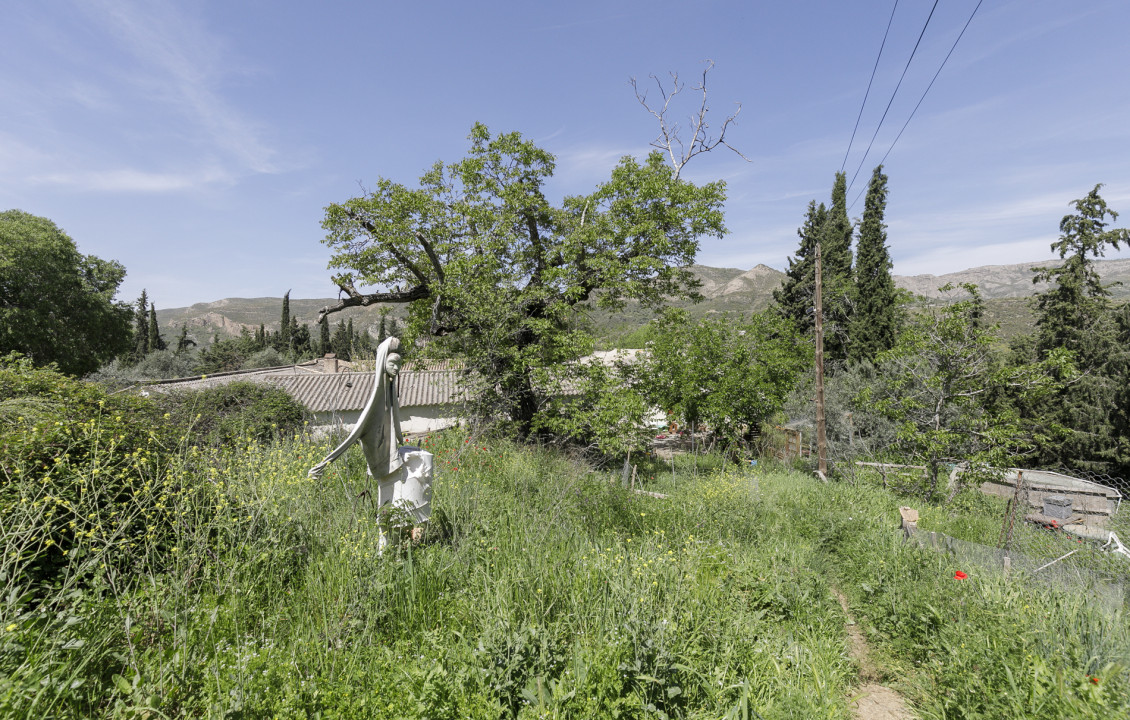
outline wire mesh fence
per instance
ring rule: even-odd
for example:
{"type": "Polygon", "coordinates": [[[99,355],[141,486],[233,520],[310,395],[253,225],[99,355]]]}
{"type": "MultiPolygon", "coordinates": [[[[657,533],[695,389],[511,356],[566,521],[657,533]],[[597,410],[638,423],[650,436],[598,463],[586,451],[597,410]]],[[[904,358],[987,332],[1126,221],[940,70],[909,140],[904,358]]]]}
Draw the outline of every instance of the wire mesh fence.
{"type": "Polygon", "coordinates": [[[1005,549],[962,540],[939,532],[916,532],[907,540],[921,547],[948,553],[960,558],[961,563],[979,567],[981,571],[1005,574],[1019,581],[1042,584],[1070,592],[1084,593],[1095,602],[1104,604],[1111,609],[1126,608],[1130,595],[1130,558],[1103,549],[1100,543],[1070,536],[1062,532],[1021,526],[1015,529],[1015,543],[1023,551],[1005,549]]]}

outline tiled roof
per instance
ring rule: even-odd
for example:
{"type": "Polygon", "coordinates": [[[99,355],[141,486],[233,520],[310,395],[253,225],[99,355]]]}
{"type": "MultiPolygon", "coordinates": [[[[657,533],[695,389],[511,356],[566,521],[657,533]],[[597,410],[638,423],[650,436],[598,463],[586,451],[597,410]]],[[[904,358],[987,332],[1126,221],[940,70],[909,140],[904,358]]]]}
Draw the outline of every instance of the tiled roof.
{"type": "Polygon", "coordinates": [[[233,382],[261,382],[268,378],[280,376],[306,376],[322,374],[312,362],[299,365],[290,365],[250,370],[234,371],[157,381],[149,381],[142,383],[143,388],[164,392],[186,389],[197,390],[220,386],[233,382]]]}
{"type": "MultiPolygon", "coordinates": [[[[354,372],[324,373],[300,365],[225,373],[149,383],[143,386],[144,390],[163,392],[206,389],[238,381],[273,384],[282,388],[312,412],[331,412],[363,409],[372,391],[374,372],[354,372]]],[[[466,394],[458,385],[458,372],[454,370],[411,371],[403,369],[399,376],[399,394],[401,407],[453,404],[462,404],[466,394]]]]}
{"type": "MultiPolygon", "coordinates": [[[[261,380],[281,387],[312,412],[330,412],[362,409],[373,391],[374,373],[339,373],[320,375],[284,375],[265,378],[261,380]]],[[[399,393],[400,405],[404,408],[429,405],[461,404],[465,394],[458,386],[456,373],[451,371],[431,372],[414,372],[402,371],[399,378],[399,393]]]]}

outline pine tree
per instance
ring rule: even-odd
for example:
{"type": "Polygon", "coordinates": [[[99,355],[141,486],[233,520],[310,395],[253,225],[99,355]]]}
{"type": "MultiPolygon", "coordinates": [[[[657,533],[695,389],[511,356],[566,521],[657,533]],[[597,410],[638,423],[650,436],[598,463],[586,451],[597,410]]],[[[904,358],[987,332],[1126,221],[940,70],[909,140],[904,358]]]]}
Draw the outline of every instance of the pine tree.
{"type": "Polygon", "coordinates": [[[881,165],[874,169],[867,193],[857,248],[855,279],[855,313],[850,326],[849,357],[853,360],[874,360],[879,353],[888,350],[894,346],[901,318],[898,302],[898,292],[890,273],[892,265],[889,254],[884,219],[887,195],[887,176],[883,174],[881,165]]]}
{"type": "Polygon", "coordinates": [[[813,199],[809,204],[803,224],[797,231],[800,242],[795,258],[790,258],[785,280],[783,286],[772,292],[777,314],[792,321],[800,331],[807,333],[814,329],[815,248],[827,219],[827,210],[822,202],[819,206],[813,199]]]}
{"type": "Polygon", "coordinates": [[[382,308],[380,314],[380,321],[378,338],[378,342],[383,342],[388,337],[387,326],[387,321],[389,313],[388,308],[382,308]]]}
{"type": "Polygon", "coordinates": [[[178,352],[183,352],[191,346],[195,346],[197,344],[188,335],[187,324],[183,322],[177,342],[176,351],[178,352]]]}
{"type": "Polygon", "coordinates": [[[150,352],[149,341],[149,304],[147,292],[144,288],[137,301],[135,312],[134,340],[135,342],[132,360],[137,363],[150,352]]]}
{"type": "Polygon", "coordinates": [[[307,357],[312,353],[310,327],[306,324],[298,324],[297,319],[293,317],[291,318],[292,326],[291,338],[296,360],[300,358],[307,357]]]}
{"type": "Polygon", "coordinates": [[[339,360],[350,360],[350,355],[349,351],[350,339],[344,321],[339,321],[335,328],[331,343],[334,352],[339,360]]]}
{"type": "Polygon", "coordinates": [[[832,194],[832,201],[823,233],[822,256],[823,296],[825,319],[825,356],[830,360],[846,360],[850,342],[849,329],[854,311],[854,289],[851,243],[854,229],[847,215],[846,194],[846,173],[838,172],[835,178],[832,194]]]}
{"type": "Polygon", "coordinates": [[[1113,222],[1118,216],[1099,195],[1099,184],[1087,196],[1072,203],[1076,212],[1061,219],[1059,240],[1050,246],[1064,261],[1060,267],[1036,268],[1035,281],[1052,281],[1053,286],[1035,297],[1036,326],[1035,351],[1037,359],[1043,359],[1054,350],[1062,348],[1072,352],[1081,377],[1063,392],[1036,409],[1037,413],[1066,429],[1067,437],[1062,443],[1044,443],[1044,463],[1062,464],[1105,472],[1112,471],[1119,461],[1117,430],[1118,416],[1118,391],[1130,378],[1120,375],[1118,325],[1112,310],[1109,291],[1102,284],[1094,265],[1096,259],[1103,256],[1107,245],[1118,249],[1121,244],[1130,244],[1130,229],[1107,229],[1107,216],[1113,222]]]}
{"type": "Polygon", "coordinates": [[[161,337],[155,310],[154,304],[150,303],[148,319],[148,346],[150,352],[161,351],[166,349],[166,344],[161,337]]]}

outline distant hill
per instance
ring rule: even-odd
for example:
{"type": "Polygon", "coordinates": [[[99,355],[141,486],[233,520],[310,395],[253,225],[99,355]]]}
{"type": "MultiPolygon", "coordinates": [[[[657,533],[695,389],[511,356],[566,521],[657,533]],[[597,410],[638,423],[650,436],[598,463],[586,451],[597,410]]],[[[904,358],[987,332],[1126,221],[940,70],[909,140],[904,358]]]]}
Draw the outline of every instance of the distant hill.
{"type": "MultiPolygon", "coordinates": [[[[977,284],[986,300],[989,319],[1002,324],[1002,336],[1007,338],[1026,331],[1032,324],[1031,311],[1025,299],[1046,288],[1046,284],[1033,284],[1033,267],[1057,265],[1058,259],[1005,265],[983,266],[937,276],[933,275],[895,276],[896,285],[928,300],[943,298],[938,288],[950,282],[956,286],[967,282],[977,284]]],[[[183,308],[157,310],[158,322],[166,339],[175,338],[182,323],[187,324],[190,334],[199,342],[208,343],[214,334],[223,337],[238,336],[243,329],[253,332],[262,324],[271,331],[277,331],[281,313],[281,298],[230,298],[183,308]]],[[[674,303],[689,310],[694,317],[723,312],[746,313],[763,309],[770,303],[773,290],[780,286],[785,277],[785,273],[761,264],[749,270],[694,265],[689,268],[702,284],[700,291],[706,300],[698,304],[674,303]]],[[[633,303],[620,312],[614,314],[594,310],[589,316],[598,334],[610,340],[627,336],[651,320],[653,314],[633,303]]],[[[1110,289],[1115,298],[1130,298],[1130,259],[1098,260],[1096,267],[1105,284],[1124,283],[1110,289]]],[[[381,305],[342,311],[331,316],[331,323],[352,319],[358,330],[378,327],[381,315],[381,305]]],[[[291,298],[290,312],[299,322],[314,325],[319,309],[337,302],[336,298],[306,299],[291,298]]],[[[404,307],[388,306],[392,317],[404,318],[404,307]]],[[[949,299],[961,296],[950,293],[949,299]]]]}
{"type": "MultiPolygon", "coordinates": [[[[1046,283],[1034,284],[1032,267],[1058,266],[1063,262],[1057,259],[1005,265],[982,266],[938,276],[928,274],[911,276],[895,276],[896,284],[916,294],[929,298],[942,297],[937,289],[948,283],[959,285],[966,282],[977,284],[982,295],[988,299],[1029,297],[1048,288],[1046,283]]],[[[1095,266],[1104,283],[1109,284],[1119,282],[1124,284],[1110,288],[1114,297],[1130,297],[1130,259],[1097,260],[1095,266]]]]}

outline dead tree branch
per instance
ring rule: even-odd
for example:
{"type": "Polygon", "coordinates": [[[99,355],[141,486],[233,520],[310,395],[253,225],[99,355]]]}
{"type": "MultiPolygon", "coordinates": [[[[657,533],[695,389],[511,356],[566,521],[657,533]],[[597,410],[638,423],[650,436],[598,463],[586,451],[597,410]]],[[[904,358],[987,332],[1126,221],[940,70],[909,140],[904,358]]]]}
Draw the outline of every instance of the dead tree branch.
{"type": "Polygon", "coordinates": [[[678,122],[673,122],[670,116],[672,101],[686,86],[675,72],[670,72],[671,88],[667,89],[660,78],[655,75],[648,75],[655,82],[663,104],[654,108],[648,101],[646,91],[641,92],[634,77],[629,80],[637,100],[659,122],[660,134],[650,145],[667,153],[675,170],[675,178],[678,179],[682,169],[693,157],[713,150],[720,146],[726,147],[747,162],[753,161],[726,140],[726,131],[735,123],[741,111],[741,103],[736,103],[738,110],[726,117],[717,136],[712,137],[707,117],[709,109],[707,101],[707,75],[714,66],[713,60],[707,60],[701,79],[692,89],[701,92],[701,102],[696,113],[688,117],[692,133],[689,143],[684,143],[678,122]]]}

